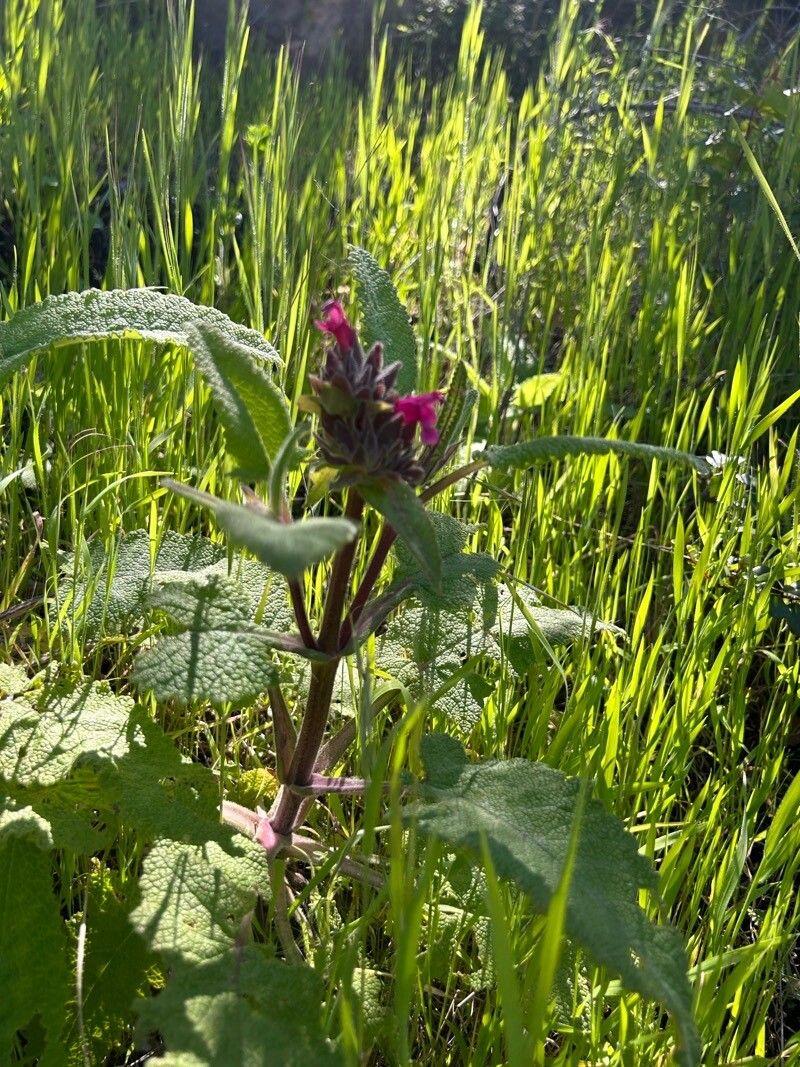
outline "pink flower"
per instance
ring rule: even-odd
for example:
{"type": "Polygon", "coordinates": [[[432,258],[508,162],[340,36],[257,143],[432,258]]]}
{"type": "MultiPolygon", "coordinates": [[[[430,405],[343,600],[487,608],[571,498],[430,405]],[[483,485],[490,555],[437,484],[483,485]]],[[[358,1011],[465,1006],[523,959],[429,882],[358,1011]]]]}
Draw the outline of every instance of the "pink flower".
{"type": "Polygon", "coordinates": [[[356,342],[356,333],[347,319],[342,306],[338,300],[330,300],[322,307],[322,318],[315,323],[319,329],[334,336],[343,352],[351,351],[356,342]]]}
{"type": "Polygon", "coordinates": [[[394,411],[401,415],[406,425],[421,424],[421,439],[425,445],[435,445],[439,439],[439,433],[435,425],[438,417],[437,406],[443,402],[445,398],[443,393],[437,391],[429,393],[399,397],[394,404],[394,411]]]}

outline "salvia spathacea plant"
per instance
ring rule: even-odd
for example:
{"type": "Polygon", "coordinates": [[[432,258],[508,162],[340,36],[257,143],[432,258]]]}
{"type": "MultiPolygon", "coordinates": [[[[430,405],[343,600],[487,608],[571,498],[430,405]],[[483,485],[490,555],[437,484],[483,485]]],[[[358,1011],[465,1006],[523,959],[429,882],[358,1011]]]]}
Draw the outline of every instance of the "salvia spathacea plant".
{"type": "MultiPolygon", "coordinates": [[[[338,1050],[309,1028],[309,1004],[319,992],[297,968],[257,955],[251,919],[259,898],[272,901],[277,952],[293,965],[305,960],[289,915],[291,876],[331,860],[338,874],[381,891],[387,881],[378,857],[327,844],[315,829],[312,807],[339,797],[379,796],[397,782],[384,803],[400,802],[404,824],[485,866],[489,887],[498,874],[523,890],[535,910],[628,988],[664,1006],[675,1020],[677,1059],[686,1066],[700,1062],[686,959],[677,930],[652,924],[639,902],[640,889],[656,890],[656,875],[620,822],[591,797],[588,785],[524,758],[473,763],[452,732],[423,735],[419,747],[423,774],[376,782],[343,771],[385,707],[396,709],[389,744],[434,706],[462,737],[482,714],[481,672],[504,655],[524,673],[525,648],[616,629],[578,610],[549,608],[501,574],[497,560],[465,550],[470,530],[435,505],[445,490],[487,467],[502,471],[587,452],[682,462],[704,472],[704,460],[667,448],[609,439],[561,436],[494,445],[465,457],[463,443],[474,399],[461,366],[435,391],[419,392],[417,342],[389,279],[366,251],[355,249],[351,260],[359,285],[363,338],[338,300],[324,304],[317,319],[322,341],[319,365],[300,401],[301,422],[291,425],[289,404],[271,372],[281,359],[265,339],[213,310],[150,290],[76,293],[47,299],[0,325],[0,379],[21,368],[33,352],[88,338],[130,336],[187,347],[211,391],[241,495],[238,502],[169,480],[166,488],[210,511],[229,544],[245,551],[233,561],[218,542],[166,533],[153,560],[145,531],[122,538],[111,558],[91,546],[68,563],[58,595],[89,639],[151,616],[156,624],[137,657],[131,681],[161,703],[261,706],[272,728],[277,795],[268,811],[216,795],[208,807],[210,771],[181,761],[140,706],[91,682],[46,700],[18,681],[16,700],[0,704],[0,774],[8,799],[0,825],[0,847],[37,851],[66,844],[91,852],[99,811],[137,827],[151,847],[143,865],[141,900],[129,920],[171,968],[166,990],[142,1009],[144,1025],[158,1030],[176,1055],[194,1047],[178,1020],[192,990],[217,999],[231,996],[226,967],[237,970],[237,1013],[256,1013],[252,1040],[289,1041],[286,1062],[338,1062],[338,1050]],[[79,833],[80,792],[70,792],[70,819],[64,820],[62,784],[87,757],[96,771],[91,825],[79,833]],[[353,665],[363,680],[358,700],[350,684],[353,665]],[[347,690],[352,716],[337,711],[347,690]],[[396,681],[372,688],[378,674],[396,681]],[[278,994],[293,989],[294,1006],[278,994]]],[[[58,999],[40,1010],[50,1040],[57,1043],[59,1003],[58,999]]],[[[214,1011],[204,1009],[194,1024],[208,1027],[214,1011]]],[[[47,880],[37,859],[29,877],[47,880]]],[[[22,1024],[12,1018],[0,1044],[22,1024]]]]}

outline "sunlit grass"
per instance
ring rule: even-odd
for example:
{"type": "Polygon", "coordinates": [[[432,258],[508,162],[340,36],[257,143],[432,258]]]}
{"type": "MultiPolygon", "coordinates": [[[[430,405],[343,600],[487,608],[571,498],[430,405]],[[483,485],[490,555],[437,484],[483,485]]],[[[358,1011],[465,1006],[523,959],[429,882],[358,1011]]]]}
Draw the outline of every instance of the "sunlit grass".
{"type": "MultiPolygon", "coordinates": [[[[558,604],[581,604],[629,633],[541,656],[522,684],[508,671],[469,742],[477,757],[524,755],[593,779],[596,793],[623,818],[660,870],[661,909],[686,935],[695,976],[697,1014],[708,1064],[765,1063],[798,1055],[797,884],[800,849],[795,811],[770,838],[769,826],[798,764],[798,640],[770,613],[778,591],[793,599],[800,576],[795,408],[766,418],[798,386],[798,264],[780,221],[751,168],[732,120],[702,105],[742,102],[741,129],[795,237],[800,111],[793,95],[798,57],[793,46],[772,64],[758,116],[741,85],[751,54],[691,14],[629,47],[579,27],[576,7],[567,3],[539,82],[513,101],[499,57],[484,56],[477,15],[467,21],[457,70],[420,76],[376,41],[368,86],[360,93],[335,71],[302,84],[284,55],[268,57],[231,26],[223,67],[199,61],[189,44],[190,12],[169,18],[159,3],[132,35],[126,5],[5,0],[0,76],[0,298],[4,315],[49,293],[85,287],[159,285],[220,308],[264,331],[283,355],[286,392],[295,401],[320,349],[310,314],[314,301],[350,282],[342,265],[348,241],[365,245],[389,270],[417,325],[429,388],[463,360],[481,400],[465,446],[538,433],[608,434],[738,457],[708,481],[607,457],[572,460],[512,478],[491,473],[453,491],[451,504],[476,527],[473,545],[558,604]],[[528,411],[516,406],[516,382],[543,371],[560,375],[552,393],[528,411]]],[[[208,396],[185,354],[121,342],[39,357],[0,396],[0,612],[43,595],[45,604],[3,618],[4,657],[37,670],[63,659],[124,686],[135,643],[123,636],[92,648],[60,620],[51,596],[64,553],[134,528],[183,530],[198,518],[158,488],[163,474],[231,494],[208,396]]],[[[409,840],[377,800],[366,813],[333,799],[326,831],[341,835],[363,831],[391,860],[389,901],[320,877],[300,898],[317,929],[308,953],[329,984],[328,1024],[351,1058],[438,1064],[513,1062],[534,1006],[542,921],[502,886],[471,891],[427,845],[409,840]],[[359,980],[381,993],[383,1017],[362,1013],[359,980]],[[507,932],[492,960],[489,915],[505,907],[507,932]],[[516,1004],[500,971],[508,945],[521,993],[516,1004]]],[[[533,1034],[556,1064],[665,1063],[672,1040],[656,1011],[571,956],[565,956],[547,1033],[533,1034]]],[[[225,719],[161,710],[183,749],[236,779],[269,763],[269,743],[255,711],[225,719]]],[[[365,768],[394,758],[378,738],[360,757],[365,768]]],[[[123,894],[135,885],[122,862],[111,878],[123,894]]],[[[92,874],[65,864],[77,892],[92,874]]],[[[412,757],[419,721],[406,739],[412,757]]]]}

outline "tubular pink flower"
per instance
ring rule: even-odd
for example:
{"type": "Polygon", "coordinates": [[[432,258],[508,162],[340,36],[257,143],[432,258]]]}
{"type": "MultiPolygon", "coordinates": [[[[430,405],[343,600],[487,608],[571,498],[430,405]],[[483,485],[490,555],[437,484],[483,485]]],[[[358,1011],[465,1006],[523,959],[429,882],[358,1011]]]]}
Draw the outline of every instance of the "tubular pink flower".
{"type": "Polygon", "coordinates": [[[442,392],[437,391],[429,393],[399,397],[395,402],[394,407],[395,412],[401,415],[406,425],[420,424],[422,442],[427,445],[435,445],[439,439],[439,433],[435,426],[438,416],[437,406],[443,402],[445,397],[442,392]]]}
{"type": "Polygon", "coordinates": [[[322,318],[315,323],[319,329],[334,336],[343,352],[351,351],[356,342],[356,332],[347,319],[342,306],[338,300],[330,300],[322,307],[322,318]]]}

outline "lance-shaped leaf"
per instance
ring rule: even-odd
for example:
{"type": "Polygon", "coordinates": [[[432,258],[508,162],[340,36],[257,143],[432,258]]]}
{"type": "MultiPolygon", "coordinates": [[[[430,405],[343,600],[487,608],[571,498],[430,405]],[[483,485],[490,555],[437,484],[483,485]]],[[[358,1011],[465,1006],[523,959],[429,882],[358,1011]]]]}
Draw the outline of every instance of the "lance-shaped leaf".
{"type": "Polygon", "coordinates": [[[397,379],[397,389],[402,393],[412,393],[417,386],[417,349],[416,340],[406,311],[400,301],[389,274],[380,267],[372,255],[363,248],[352,247],[349,254],[348,261],[358,282],[359,290],[358,294],[362,312],[362,340],[366,349],[379,340],[384,346],[386,365],[399,361],[401,365],[397,379]]]}
{"type": "Polygon", "coordinates": [[[671,448],[612,439],[563,435],[543,437],[510,445],[494,445],[487,448],[479,457],[485,459],[490,466],[503,469],[525,469],[538,463],[574,456],[613,454],[646,460],[669,461],[691,466],[702,474],[710,474],[710,466],[703,457],[671,448]]]}
{"type": "Polygon", "coordinates": [[[438,542],[427,511],[416,493],[405,481],[389,478],[382,478],[359,484],[359,490],[370,505],[381,513],[407,547],[426,579],[437,586],[441,583],[441,560],[438,542]]]}
{"type": "Polygon", "coordinates": [[[166,479],[163,484],[180,495],[211,510],[220,526],[235,544],[248,549],[259,559],[282,574],[293,577],[352,541],[359,528],[347,518],[313,518],[290,524],[285,524],[240,505],[224,501],[214,496],[166,479]]]}
{"type": "Polygon", "coordinates": [[[131,915],[131,922],[152,949],[162,954],[171,966],[210,960],[227,954],[242,937],[242,923],[255,905],[257,896],[267,893],[269,885],[269,869],[263,848],[242,835],[234,835],[220,826],[217,840],[195,845],[166,839],[157,842],[145,859],[140,885],[141,900],[131,915]]]}
{"type": "MultiPolygon", "coordinates": [[[[460,743],[440,734],[424,739],[422,753],[427,777],[422,786],[424,800],[409,810],[422,830],[479,857],[484,841],[498,873],[516,882],[529,896],[535,908],[545,914],[558,887],[566,858],[580,783],[547,766],[520,759],[470,764],[460,743]]],[[[672,1013],[679,1033],[680,1061],[686,1067],[700,1063],[699,1041],[692,1015],[692,993],[687,976],[687,962],[679,934],[670,927],[652,925],[636,900],[640,888],[656,889],[657,878],[648,861],[638,853],[635,839],[594,799],[586,806],[568,892],[566,931],[600,964],[621,978],[626,987],[660,1003],[672,1013]]]]}
{"type": "Polygon", "coordinates": [[[236,474],[244,481],[264,480],[268,477],[273,459],[291,429],[288,410],[282,393],[265,370],[260,352],[208,324],[200,324],[190,329],[188,336],[189,346],[200,371],[212,390],[215,404],[225,431],[227,448],[235,463],[236,474]]]}
{"type": "Polygon", "coordinates": [[[207,1067],[271,1063],[285,1067],[335,1067],[343,1062],[326,1040],[321,1023],[321,1006],[325,998],[322,982],[310,967],[292,966],[270,957],[261,946],[249,945],[189,968],[180,967],[161,994],[143,1004],[140,1029],[144,1032],[158,1031],[164,1039],[168,1053],[160,1062],[174,1067],[201,1064],[207,1067]]]}
{"type": "MultiPolygon", "coordinates": [[[[65,1007],[71,992],[67,961],[69,948],[61,919],[58,899],[54,896],[50,852],[52,841],[48,824],[30,808],[5,808],[0,811],[0,899],[3,905],[3,919],[0,930],[0,1061],[8,1065],[17,1061],[11,1050],[15,1034],[37,1018],[47,1037],[48,1051],[52,1054],[58,1047],[65,1016],[65,1007]]],[[[54,1056],[46,1062],[59,1062],[54,1056]]]]}
{"type": "MultiPolygon", "coordinates": [[[[215,704],[230,702],[237,704],[253,700],[277,680],[277,671],[271,655],[274,644],[269,631],[252,623],[249,603],[243,590],[229,579],[215,576],[204,582],[169,584],[156,591],[151,602],[154,608],[164,611],[180,628],[179,632],[162,637],[138,656],[134,672],[134,680],[140,688],[153,692],[159,701],[175,700],[184,705],[197,701],[207,700],[215,704]]],[[[279,641],[283,635],[274,635],[279,641]]]]}
{"type": "Polygon", "coordinates": [[[183,297],[150,289],[138,289],[105,291],[91,289],[87,291],[48,297],[43,301],[21,310],[0,326],[0,386],[37,351],[79,341],[98,339],[134,337],[162,344],[169,343],[186,346],[190,329],[199,323],[208,324],[227,337],[256,350],[263,360],[279,365],[281,361],[274,349],[258,332],[239,325],[214,308],[196,305],[183,297]]]}

